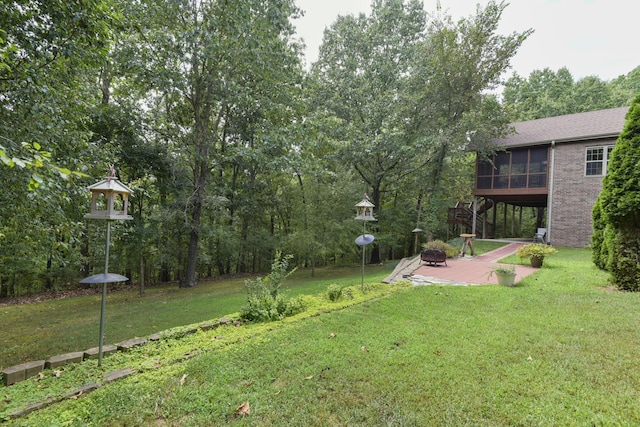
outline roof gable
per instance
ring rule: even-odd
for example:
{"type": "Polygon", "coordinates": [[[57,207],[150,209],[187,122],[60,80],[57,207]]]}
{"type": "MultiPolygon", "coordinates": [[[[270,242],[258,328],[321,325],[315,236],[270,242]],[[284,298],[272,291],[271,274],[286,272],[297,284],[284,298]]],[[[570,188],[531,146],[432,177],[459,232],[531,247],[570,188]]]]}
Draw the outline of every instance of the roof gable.
{"type": "Polygon", "coordinates": [[[494,144],[505,147],[516,146],[538,145],[553,142],[564,142],[579,141],[602,138],[616,138],[622,131],[625,121],[625,117],[629,107],[616,108],[566,115],[527,121],[512,123],[511,127],[517,132],[504,138],[494,139],[494,144]]]}

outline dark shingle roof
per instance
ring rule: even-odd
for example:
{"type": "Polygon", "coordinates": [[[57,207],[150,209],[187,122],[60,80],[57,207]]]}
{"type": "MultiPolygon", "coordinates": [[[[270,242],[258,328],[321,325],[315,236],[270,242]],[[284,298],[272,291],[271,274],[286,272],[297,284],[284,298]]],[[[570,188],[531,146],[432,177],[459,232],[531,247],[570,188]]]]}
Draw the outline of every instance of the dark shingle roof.
{"type": "Polygon", "coordinates": [[[492,141],[498,146],[519,146],[536,145],[553,142],[569,142],[612,137],[616,138],[622,131],[625,121],[625,115],[630,107],[620,107],[611,109],[587,112],[513,123],[511,125],[517,133],[492,141]]]}

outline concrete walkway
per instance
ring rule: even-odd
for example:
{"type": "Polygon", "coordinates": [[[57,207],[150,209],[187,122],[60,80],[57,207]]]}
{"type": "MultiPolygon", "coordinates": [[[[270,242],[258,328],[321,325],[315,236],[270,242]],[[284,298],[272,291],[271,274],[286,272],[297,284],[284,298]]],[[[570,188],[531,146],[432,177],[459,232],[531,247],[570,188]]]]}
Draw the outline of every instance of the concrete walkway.
{"type": "MultiPolygon", "coordinates": [[[[516,252],[517,248],[525,243],[518,242],[509,244],[490,252],[474,257],[469,256],[448,258],[447,265],[430,266],[420,262],[420,256],[400,263],[392,275],[385,279],[385,283],[392,283],[401,280],[409,280],[415,285],[442,284],[467,286],[472,285],[497,284],[497,278],[494,274],[489,278],[491,268],[497,265],[498,260],[516,252]]],[[[538,270],[527,265],[517,265],[516,266],[516,282],[538,270]]]]}

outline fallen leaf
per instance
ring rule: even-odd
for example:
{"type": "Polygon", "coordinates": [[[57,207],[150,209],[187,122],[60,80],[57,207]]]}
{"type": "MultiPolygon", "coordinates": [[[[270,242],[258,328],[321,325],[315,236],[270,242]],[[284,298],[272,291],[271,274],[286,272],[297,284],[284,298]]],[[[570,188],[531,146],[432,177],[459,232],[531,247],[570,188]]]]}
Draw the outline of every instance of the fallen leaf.
{"type": "Polygon", "coordinates": [[[180,380],[180,385],[183,386],[188,375],[189,374],[183,374],[183,375],[180,380]]]}
{"type": "Polygon", "coordinates": [[[223,336],[216,336],[211,339],[212,341],[216,340],[220,340],[224,338],[223,336]]]}
{"type": "Polygon", "coordinates": [[[251,411],[249,402],[245,402],[238,406],[235,411],[235,414],[242,416],[250,415],[251,411]]]}
{"type": "Polygon", "coordinates": [[[248,387],[254,384],[254,380],[250,380],[252,381],[245,382],[243,385],[244,387],[248,387]]]}
{"type": "Polygon", "coordinates": [[[532,361],[533,360],[531,356],[530,355],[527,359],[528,361],[532,361]]]}
{"type": "Polygon", "coordinates": [[[338,335],[334,333],[330,333],[329,336],[329,338],[333,338],[337,336],[338,335]]]}
{"type": "Polygon", "coordinates": [[[361,349],[361,351],[367,352],[369,351],[366,346],[362,346],[361,349]]]}
{"type": "Polygon", "coordinates": [[[442,351],[441,350],[437,350],[436,352],[435,350],[435,354],[439,356],[442,355],[442,351]]]}
{"type": "Polygon", "coordinates": [[[313,379],[314,375],[311,375],[306,377],[305,376],[305,380],[309,380],[313,379]]]}
{"type": "Polygon", "coordinates": [[[54,370],[53,373],[56,378],[59,378],[61,375],[63,371],[61,370],[54,370]]]}
{"type": "Polygon", "coordinates": [[[37,382],[43,379],[44,379],[44,373],[42,372],[41,371],[35,379],[34,377],[34,381],[37,382]]]}

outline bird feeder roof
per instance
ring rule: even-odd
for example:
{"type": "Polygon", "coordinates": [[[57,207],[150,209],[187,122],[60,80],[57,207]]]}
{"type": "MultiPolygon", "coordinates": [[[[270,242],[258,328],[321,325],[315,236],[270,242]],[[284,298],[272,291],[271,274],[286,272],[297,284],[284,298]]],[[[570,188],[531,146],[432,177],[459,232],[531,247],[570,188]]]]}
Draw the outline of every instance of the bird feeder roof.
{"type": "Polygon", "coordinates": [[[122,193],[131,194],[133,191],[125,185],[118,180],[114,178],[107,178],[103,180],[88,187],[89,191],[109,191],[118,193],[122,193]]]}
{"type": "Polygon", "coordinates": [[[357,204],[356,203],[356,207],[375,207],[375,205],[373,204],[368,200],[365,199],[363,200],[357,204]]]}

